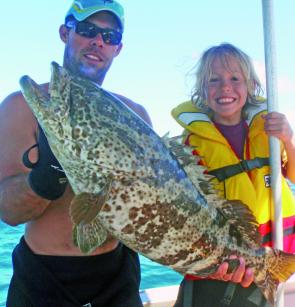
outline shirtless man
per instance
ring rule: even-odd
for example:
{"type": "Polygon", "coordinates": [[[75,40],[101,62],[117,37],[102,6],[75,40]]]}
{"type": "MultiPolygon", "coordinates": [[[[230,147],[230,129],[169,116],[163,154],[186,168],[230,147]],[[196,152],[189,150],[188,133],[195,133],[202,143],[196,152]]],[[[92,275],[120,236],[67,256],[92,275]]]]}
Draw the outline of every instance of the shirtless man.
{"type": "MultiPolygon", "coordinates": [[[[0,106],[0,142],[1,146],[0,163],[0,218],[12,227],[26,222],[25,234],[13,253],[14,274],[10,285],[7,302],[8,307],[39,306],[81,306],[90,303],[94,306],[142,306],[139,295],[140,271],[138,255],[111,238],[102,246],[97,248],[91,255],[84,256],[72,241],[72,227],[69,215],[69,206],[73,193],[63,173],[50,167],[51,164],[58,165],[38,124],[20,92],[16,92],[8,96],[0,106]],[[24,152],[29,161],[38,163],[32,170],[23,164],[24,152]],[[40,143],[37,148],[28,149],[36,143],[40,143]]],[[[122,46],[121,40],[124,27],[124,15],[123,8],[117,1],[82,0],[75,1],[66,15],[65,24],[60,26],[59,35],[65,46],[63,66],[72,71],[101,85],[115,57],[120,53],[122,46]]],[[[143,107],[120,95],[116,95],[145,120],[151,126],[151,120],[143,107]]],[[[47,90],[49,84],[43,84],[47,90]]]]}

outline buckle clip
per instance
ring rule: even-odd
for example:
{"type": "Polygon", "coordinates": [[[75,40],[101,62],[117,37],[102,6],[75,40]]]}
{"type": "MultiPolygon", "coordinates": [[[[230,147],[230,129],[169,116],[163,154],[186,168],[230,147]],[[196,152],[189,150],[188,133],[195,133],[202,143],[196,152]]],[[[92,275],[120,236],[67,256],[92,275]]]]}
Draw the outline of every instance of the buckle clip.
{"type": "Polygon", "coordinates": [[[246,172],[250,170],[251,170],[249,166],[249,164],[247,160],[242,160],[239,164],[241,167],[242,171],[246,171],[246,172]]]}

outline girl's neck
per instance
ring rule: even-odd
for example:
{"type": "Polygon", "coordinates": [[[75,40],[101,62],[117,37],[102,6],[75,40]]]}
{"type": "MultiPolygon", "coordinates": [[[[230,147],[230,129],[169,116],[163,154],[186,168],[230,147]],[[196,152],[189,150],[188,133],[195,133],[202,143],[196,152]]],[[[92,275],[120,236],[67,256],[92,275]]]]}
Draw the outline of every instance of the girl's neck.
{"type": "Polygon", "coordinates": [[[246,138],[247,138],[247,133],[248,129],[246,123],[242,118],[238,124],[230,125],[226,124],[226,125],[214,122],[215,126],[226,139],[237,156],[238,158],[243,159],[243,150],[246,138]]]}

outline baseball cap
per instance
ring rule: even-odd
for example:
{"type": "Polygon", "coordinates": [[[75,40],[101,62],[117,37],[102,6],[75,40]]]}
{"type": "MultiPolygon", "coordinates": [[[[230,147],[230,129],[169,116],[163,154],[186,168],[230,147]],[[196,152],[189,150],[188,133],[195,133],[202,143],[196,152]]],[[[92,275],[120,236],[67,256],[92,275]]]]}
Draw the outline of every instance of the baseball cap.
{"type": "Polygon", "coordinates": [[[122,31],[123,31],[124,27],[124,10],[121,4],[116,1],[110,0],[75,0],[66,15],[65,19],[67,23],[67,21],[70,16],[73,16],[76,20],[81,21],[85,20],[85,19],[94,14],[101,11],[108,11],[114,14],[117,19],[122,31]]]}

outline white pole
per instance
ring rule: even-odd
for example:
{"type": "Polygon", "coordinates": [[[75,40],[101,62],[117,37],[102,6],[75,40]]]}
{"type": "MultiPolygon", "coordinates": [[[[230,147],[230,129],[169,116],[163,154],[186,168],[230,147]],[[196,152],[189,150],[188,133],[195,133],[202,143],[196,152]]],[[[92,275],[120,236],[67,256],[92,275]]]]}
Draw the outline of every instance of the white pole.
{"type": "MultiPolygon", "coordinates": [[[[263,21],[264,37],[265,64],[266,68],[266,87],[268,106],[268,112],[278,111],[277,79],[276,64],[275,39],[274,30],[273,4],[273,0],[262,0],[263,21]]],[[[269,137],[270,151],[271,181],[272,194],[274,202],[274,217],[275,219],[273,225],[272,236],[275,248],[283,249],[283,231],[282,218],[281,175],[281,167],[280,144],[279,140],[274,137],[269,137]]],[[[278,293],[276,303],[276,307],[284,307],[284,294],[283,287],[280,287],[278,293]]]]}

